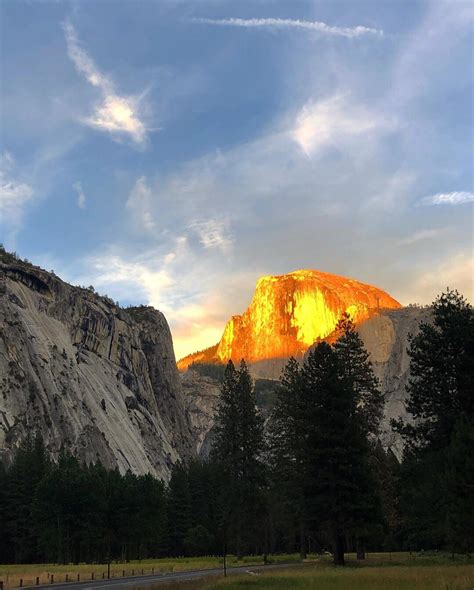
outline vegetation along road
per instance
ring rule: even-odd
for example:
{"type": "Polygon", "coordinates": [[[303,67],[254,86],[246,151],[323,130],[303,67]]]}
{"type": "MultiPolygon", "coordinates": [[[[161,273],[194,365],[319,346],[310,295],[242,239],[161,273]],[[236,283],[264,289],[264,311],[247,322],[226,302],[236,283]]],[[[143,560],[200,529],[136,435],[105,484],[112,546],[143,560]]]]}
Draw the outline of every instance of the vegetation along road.
{"type": "MultiPolygon", "coordinates": [[[[93,590],[97,588],[111,588],[118,590],[148,586],[162,583],[167,584],[171,582],[182,582],[199,579],[205,577],[223,575],[223,569],[221,568],[205,569],[177,572],[163,573],[132,577],[91,580],[80,582],[49,584],[26,587],[32,589],[41,590],[54,588],[54,590],[93,590]]],[[[288,568],[288,564],[276,564],[272,565],[257,565],[233,567],[227,569],[229,574],[237,574],[254,573],[260,570],[271,570],[288,568]]],[[[305,567],[305,564],[297,565],[292,563],[292,567],[305,567]]]]}

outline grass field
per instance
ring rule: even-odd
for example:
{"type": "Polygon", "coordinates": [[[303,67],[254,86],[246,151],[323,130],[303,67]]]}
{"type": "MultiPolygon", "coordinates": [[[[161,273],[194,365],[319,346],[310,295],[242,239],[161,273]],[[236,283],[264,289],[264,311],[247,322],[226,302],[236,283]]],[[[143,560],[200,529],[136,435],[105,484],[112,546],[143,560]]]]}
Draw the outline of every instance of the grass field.
{"type": "MultiPolygon", "coordinates": [[[[419,590],[474,590],[474,562],[465,556],[455,556],[453,560],[448,554],[426,554],[420,555],[404,553],[382,554],[370,554],[365,562],[357,562],[354,555],[348,555],[346,568],[334,568],[329,557],[310,556],[304,567],[235,576],[231,575],[226,579],[207,579],[168,585],[168,590],[242,590],[247,588],[257,590],[419,590]]],[[[76,580],[79,573],[81,580],[90,579],[93,572],[96,579],[108,570],[105,565],[82,564],[73,566],[61,565],[34,565],[0,565],[0,580],[4,580],[6,589],[17,587],[23,578],[23,585],[33,585],[38,575],[41,583],[48,582],[54,574],[54,582],[63,582],[67,573],[70,581],[76,580]]],[[[222,560],[214,557],[163,559],[111,565],[111,574],[115,577],[121,577],[125,569],[126,575],[146,573],[180,571],[212,568],[222,566],[222,560]]],[[[227,560],[229,566],[262,563],[260,558],[246,558],[240,562],[230,555],[227,560]]],[[[270,556],[269,563],[298,562],[298,555],[270,556]]],[[[141,589],[138,577],[135,590],[141,589]]],[[[157,585],[155,590],[164,589],[162,585],[157,585]]]]}
{"type": "MultiPolygon", "coordinates": [[[[335,590],[474,590],[474,564],[467,558],[458,555],[453,559],[446,555],[428,555],[420,556],[398,553],[392,555],[392,560],[385,554],[373,554],[363,565],[350,556],[346,568],[334,568],[326,558],[307,564],[301,568],[231,576],[226,579],[209,579],[166,586],[167,590],[335,590]]],[[[161,588],[157,586],[154,590],[161,588]]]]}
{"type": "MultiPolygon", "coordinates": [[[[37,576],[40,584],[50,583],[52,575],[55,582],[76,581],[78,574],[83,581],[92,579],[92,574],[97,579],[107,576],[107,564],[99,564],[59,565],[55,564],[20,564],[16,565],[0,565],[0,580],[3,580],[5,589],[20,587],[20,580],[24,581],[23,586],[35,585],[37,576]]],[[[185,571],[189,570],[214,568],[222,566],[222,558],[214,557],[198,557],[196,558],[175,558],[135,561],[127,563],[111,563],[111,577],[122,577],[125,571],[125,576],[148,574],[152,573],[185,571]]],[[[262,557],[247,557],[238,563],[234,556],[227,556],[227,566],[250,564],[262,564],[262,557]]],[[[298,555],[282,555],[270,557],[273,563],[298,561],[298,555]]]]}

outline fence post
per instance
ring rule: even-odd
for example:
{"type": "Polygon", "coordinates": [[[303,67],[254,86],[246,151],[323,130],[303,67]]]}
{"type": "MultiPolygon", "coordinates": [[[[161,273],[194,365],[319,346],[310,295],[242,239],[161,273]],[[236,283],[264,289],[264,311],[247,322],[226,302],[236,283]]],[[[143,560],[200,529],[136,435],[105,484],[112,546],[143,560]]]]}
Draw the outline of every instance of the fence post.
{"type": "Polygon", "coordinates": [[[80,579],[80,575],[78,572],[77,576],[77,580],[79,583],[80,579]]]}
{"type": "Polygon", "coordinates": [[[54,582],[54,574],[51,574],[50,583],[53,584],[54,582]]]}
{"type": "Polygon", "coordinates": [[[39,585],[39,577],[36,577],[36,585],[39,585]]]}
{"type": "Polygon", "coordinates": [[[134,576],[134,569],[132,569],[132,576],[134,576]]]}
{"type": "Polygon", "coordinates": [[[122,571],[122,576],[125,577],[125,570],[122,571]]]}
{"type": "Polygon", "coordinates": [[[20,583],[19,586],[22,587],[23,585],[23,579],[20,579],[20,583]]]}
{"type": "Polygon", "coordinates": [[[65,576],[65,582],[68,582],[69,580],[69,576],[67,573],[65,576]]]}
{"type": "Polygon", "coordinates": [[[91,574],[91,579],[94,580],[94,577],[95,575],[93,571],[91,574]]]}

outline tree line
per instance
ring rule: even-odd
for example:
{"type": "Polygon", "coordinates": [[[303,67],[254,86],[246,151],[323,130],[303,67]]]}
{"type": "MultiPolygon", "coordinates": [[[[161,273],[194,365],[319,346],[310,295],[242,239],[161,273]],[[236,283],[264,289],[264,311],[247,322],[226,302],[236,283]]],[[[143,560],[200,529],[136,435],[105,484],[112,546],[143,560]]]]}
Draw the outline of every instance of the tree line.
{"type": "Polygon", "coordinates": [[[55,463],[48,455],[39,436],[25,439],[9,466],[0,466],[0,562],[90,562],[184,555],[262,554],[299,551],[303,560],[309,551],[331,551],[335,564],[344,565],[344,552],[353,551],[363,560],[366,550],[435,549],[469,552],[474,548],[474,380],[474,316],[472,308],[460,294],[449,290],[435,299],[432,322],[420,324],[419,334],[409,339],[410,379],[407,394],[407,418],[392,421],[392,427],[405,441],[401,461],[379,441],[384,401],[363,343],[347,315],[340,320],[336,343],[318,342],[301,364],[291,358],[283,372],[272,411],[265,421],[255,404],[255,387],[244,360],[237,368],[230,361],[224,370],[210,456],[175,465],[167,485],[150,475],[139,476],[106,470],[101,464],[85,465],[65,451],[55,463]]]}

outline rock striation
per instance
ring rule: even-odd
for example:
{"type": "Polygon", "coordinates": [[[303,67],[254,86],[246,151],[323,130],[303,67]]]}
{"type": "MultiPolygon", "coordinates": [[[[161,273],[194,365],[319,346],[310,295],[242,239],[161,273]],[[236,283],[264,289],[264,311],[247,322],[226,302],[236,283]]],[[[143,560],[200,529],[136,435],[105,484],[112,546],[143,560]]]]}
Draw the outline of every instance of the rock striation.
{"type": "Polygon", "coordinates": [[[0,262],[0,457],[8,461],[13,451],[29,433],[40,432],[49,450],[56,455],[64,446],[86,462],[99,460],[107,467],[141,474],[149,472],[166,480],[174,463],[193,454],[196,446],[195,433],[187,414],[175,361],[170,330],[163,314],[150,307],[122,309],[108,298],[99,296],[90,289],[71,286],[52,274],[23,261],[0,262]]]}
{"type": "Polygon", "coordinates": [[[279,276],[264,276],[258,280],[252,301],[244,314],[234,316],[228,321],[221,339],[217,346],[184,358],[177,365],[182,370],[194,362],[226,362],[230,359],[237,362],[244,358],[248,363],[255,364],[273,359],[286,359],[291,356],[300,357],[316,341],[328,337],[334,330],[343,313],[348,313],[355,323],[359,324],[383,309],[396,309],[401,307],[399,303],[384,291],[356,280],[314,270],[300,270],[279,276]]]}

